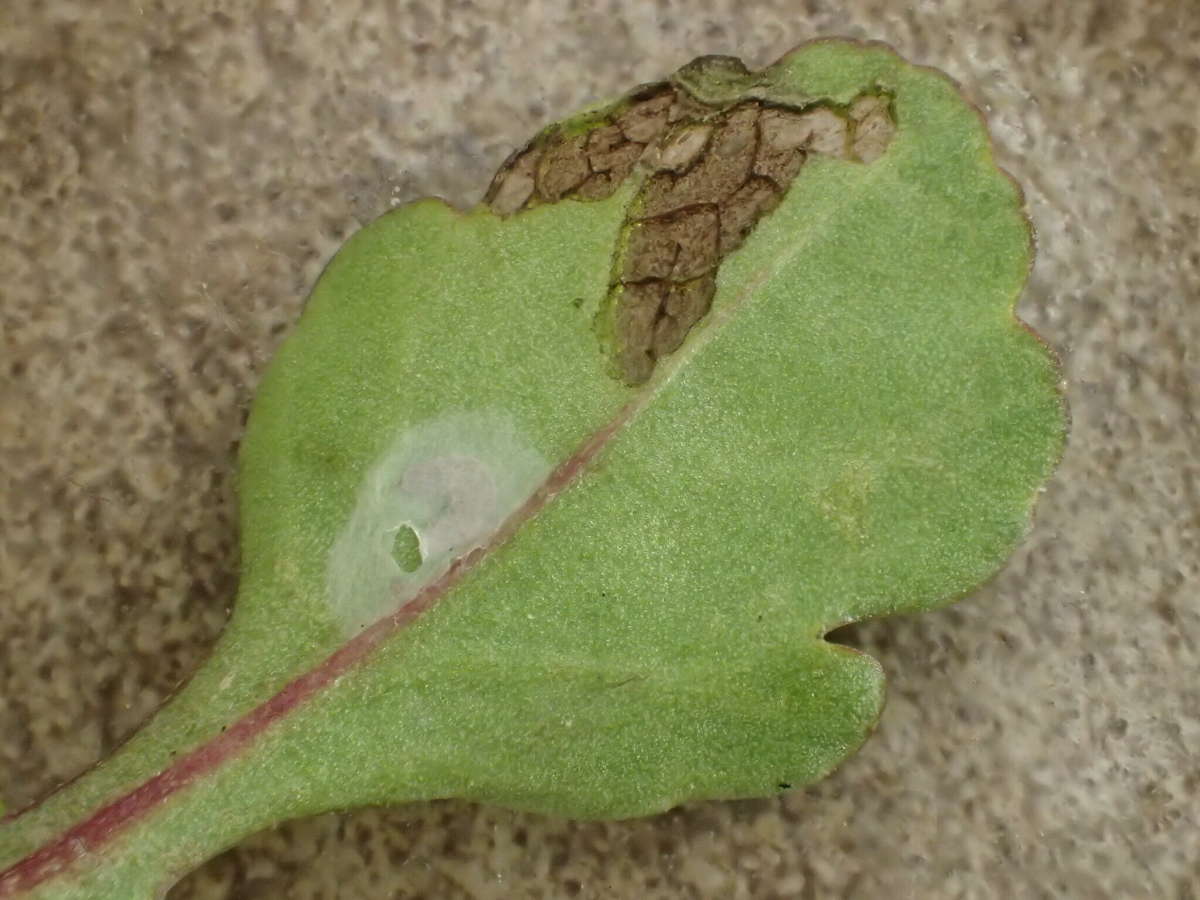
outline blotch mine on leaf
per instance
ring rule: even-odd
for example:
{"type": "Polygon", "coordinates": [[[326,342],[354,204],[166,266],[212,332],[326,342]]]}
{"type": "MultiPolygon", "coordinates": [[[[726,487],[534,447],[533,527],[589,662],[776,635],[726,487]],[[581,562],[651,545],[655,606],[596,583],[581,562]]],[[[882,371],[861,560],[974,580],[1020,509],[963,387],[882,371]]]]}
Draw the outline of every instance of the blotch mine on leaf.
{"type": "Polygon", "coordinates": [[[660,360],[680,348],[691,329],[707,315],[715,292],[716,272],[724,258],[741,246],[760,219],[774,210],[811,153],[866,164],[882,156],[896,129],[888,96],[879,92],[862,93],[845,106],[823,101],[793,107],[752,98],[725,102],[723,86],[744,85],[753,77],[738,61],[710,56],[679,72],[672,83],[645,85],[611,106],[550,127],[509,158],[495,177],[484,199],[495,213],[506,216],[562,200],[598,200],[610,197],[625,180],[633,178],[638,185],[614,244],[614,273],[597,318],[597,331],[614,361],[615,375],[632,386],[648,381],[660,360]],[[722,89],[701,97],[689,90],[699,84],[722,89]]]}
{"type": "Polygon", "coordinates": [[[371,465],[358,492],[356,503],[330,549],[327,602],[348,635],[404,605],[425,585],[445,572],[454,560],[485,544],[503,523],[544,481],[551,467],[525,440],[509,417],[495,411],[457,412],[402,430],[371,465]],[[416,537],[417,547],[397,552],[397,540],[407,529],[416,537]]]}

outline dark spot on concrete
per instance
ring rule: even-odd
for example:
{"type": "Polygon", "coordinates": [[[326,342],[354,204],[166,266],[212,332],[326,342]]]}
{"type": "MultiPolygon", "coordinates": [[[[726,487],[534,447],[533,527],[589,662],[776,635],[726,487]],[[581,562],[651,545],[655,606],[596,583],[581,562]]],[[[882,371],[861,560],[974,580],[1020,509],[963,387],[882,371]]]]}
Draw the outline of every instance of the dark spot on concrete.
{"type": "Polygon", "coordinates": [[[1176,625],[1178,617],[1177,611],[1171,602],[1165,598],[1159,598],[1153,605],[1154,610],[1162,620],[1170,625],[1176,625]]]}

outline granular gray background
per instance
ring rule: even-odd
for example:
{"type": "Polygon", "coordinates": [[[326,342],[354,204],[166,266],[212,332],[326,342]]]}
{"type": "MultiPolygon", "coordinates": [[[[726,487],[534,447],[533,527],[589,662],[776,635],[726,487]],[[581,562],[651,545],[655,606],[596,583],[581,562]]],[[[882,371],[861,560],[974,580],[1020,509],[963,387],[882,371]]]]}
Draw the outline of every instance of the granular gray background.
{"type": "Polygon", "coordinates": [[[349,233],[395,204],[430,193],[470,205],[509,151],[549,120],[667,73],[700,53],[732,53],[761,66],[807,38],[834,34],[886,40],[912,60],[946,69],[988,116],[1001,162],[1025,188],[1040,255],[1019,312],[1061,353],[1074,423],[1069,450],[1041,501],[1033,534],[998,577],[950,610],[856,626],[848,639],[879,657],[890,677],[890,700],[875,737],[827,781],[778,799],[694,805],[650,820],[579,825],[450,802],[324,816],[259,835],[186,879],[171,898],[948,898],[1197,897],[1200,812],[1197,382],[1200,169],[1195,86],[1200,76],[1200,7],[1190,0],[1171,2],[677,2],[408,2],[7,0],[0,24],[0,794],[11,807],[24,804],[108,753],[201,661],[226,619],[238,572],[232,462],[252,390],[324,263],[349,233]]]}

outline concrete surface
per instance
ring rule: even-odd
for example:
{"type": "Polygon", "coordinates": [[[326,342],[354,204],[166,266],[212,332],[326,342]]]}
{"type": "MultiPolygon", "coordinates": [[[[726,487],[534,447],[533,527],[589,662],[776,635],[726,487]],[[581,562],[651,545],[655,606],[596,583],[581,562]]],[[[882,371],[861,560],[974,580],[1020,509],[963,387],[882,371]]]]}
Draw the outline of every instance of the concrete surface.
{"type": "Polygon", "coordinates": [[[172,898],[825,898],[1195,897],[1200,861],[1199,586],[1200,488],[1196,383],[1200,382],[1200,170],[1195,85],[1200,73],[1200,9],[1194,2],[752,2],[417,2],[10,0],[0,17],[0,794],[10,806],[23,804],[107,754],[202,658],[224,623],[237,572],[231,463],[252,389],[325,261],[348,234],[397,202],[435,193],[463,206],[476,200],[507,153],[546,121],[664,74],[700,53],[733,53],[761,66],[808,37],[837,34],[886,40],[911,59],[948,70],[988,115],[1002,162],[1025,188],[1041,251],[1020,313],[1062,353],[1074,420],[1070,449],[1039,508],[1035,533],[996,580],[943,613],[859,625],[849,639],[876,654],[890,674],[890,702],[875,737],[829,780],[779,800],[695,805],[651,820],[581,826],[450,802],[320,817],[259,836],[186,879],[172,898]]]}

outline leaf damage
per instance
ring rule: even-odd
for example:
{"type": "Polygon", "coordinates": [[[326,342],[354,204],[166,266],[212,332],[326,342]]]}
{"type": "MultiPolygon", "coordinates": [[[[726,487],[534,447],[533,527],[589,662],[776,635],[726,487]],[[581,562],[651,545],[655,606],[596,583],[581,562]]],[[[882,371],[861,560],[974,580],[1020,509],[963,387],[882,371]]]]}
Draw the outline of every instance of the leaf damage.
{"type": "Polygon", "coordinates": [[[485,203],[498,215],[509,216],[564,199],[590,201],[610,198],[627,179],[635,179],[638,186],[614,243],[616,250],[612,277],[597,319],[597,330],[613,358],[615,374],[632,387],[649,381],[659,361],[675,352],[712,307],[720,263],[744,242],[760,220],[776,208],[809,157],[815,154],[870,165],[884,154],[896,128],[889,95],[880,91],[863,92],[844,107],[826,100],[798,107],[751,98],[729,103],[703,102],[678,83],[646,84],[606,110],[552,126],[512,155],[500,169],[485,196],[485,203]]]}

